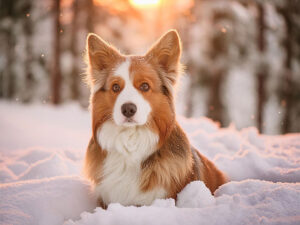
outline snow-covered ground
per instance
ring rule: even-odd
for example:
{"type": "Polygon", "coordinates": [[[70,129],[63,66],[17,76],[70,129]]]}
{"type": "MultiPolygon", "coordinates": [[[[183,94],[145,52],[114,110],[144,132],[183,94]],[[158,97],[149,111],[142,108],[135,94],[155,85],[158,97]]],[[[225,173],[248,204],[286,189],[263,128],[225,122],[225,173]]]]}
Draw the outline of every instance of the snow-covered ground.
{"type": "Polygon", "coordinates": [[[178,119],[194,145],[228,175],[231,181],[219,188],[213,197],[203,183],[199,181],[190,183],[179,195],[176,204],[173,199],[155,200],[151,206],[137,207],[125,207],[119,204],[110,204],[107,210],[96,208],[96,202],[90,187],[90,183],[81,176],[81,168],[86,146],[91,134],[89,113],[73,103],[56,108],[48,105],[33,104],[29,106],[0,101],[0,224],[8,224],[53,225],[57,224],[78,225],[103,224],[208,224],[300,224],[300,134],[293,134],[281,136],[263,136],[258,134],[256,128],[249,128],[238,131],[232,126],[222,130],[214,123],[206,118],[188,119],[179,116],[178,119]]]}

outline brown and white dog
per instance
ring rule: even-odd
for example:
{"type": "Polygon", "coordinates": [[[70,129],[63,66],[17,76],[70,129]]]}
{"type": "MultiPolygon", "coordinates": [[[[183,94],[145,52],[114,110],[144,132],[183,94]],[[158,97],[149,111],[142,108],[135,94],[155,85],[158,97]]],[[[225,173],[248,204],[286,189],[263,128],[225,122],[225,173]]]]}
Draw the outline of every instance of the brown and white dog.
{"type": "Polygon", "coordinates": [[[181,45],[179,37],[175,30],[170,30],[143,56],[123,55],[113,47],[94,34],[89,34],[87,40],[86,58],[87,64],[87,77],[91,90],[90,106],[92,114],[92,123],[93,135],[88,146],[85,161],[85,174],[94,182],[94,188],[100,206],[105,207],[110,203],[118,202],[124,205],[149,205],[157,198],[176,198],[177,194],[190,182],[196,180],[202,180],[212,193],[221,185],[225,183],[226,179],[222,172],[217,169],[214,164],[207,159],[191,146],[184,132],[175,119],[174,102],[174,87],[180,73],[180,65],[181,45]]]}

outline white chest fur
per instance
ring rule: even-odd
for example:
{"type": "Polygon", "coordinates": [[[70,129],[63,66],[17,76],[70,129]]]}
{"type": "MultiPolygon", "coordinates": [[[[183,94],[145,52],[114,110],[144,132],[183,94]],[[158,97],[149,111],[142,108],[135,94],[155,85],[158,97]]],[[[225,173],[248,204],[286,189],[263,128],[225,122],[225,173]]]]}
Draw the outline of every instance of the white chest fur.
{"type": "Polygon", "coordinates": [[[152,154],[158,141],[158,135],[154,133],[146,127],[121,127],[116,125],[110,121],[106,121],[98,131],[98,141],[102,149],[105,149],[108,153],[103,165],[101,173],[99,175],[101,178],[101,183],[95,186],[95,191],[105,204],[116,202],[126,205],[150,205],[155,198],[164,198],[166,194],[165,190],[162,188],[158,188],[148,192],[142,192],[140,189],[140,180],[141,170],[140,165],[142,161],[152,154]]]}

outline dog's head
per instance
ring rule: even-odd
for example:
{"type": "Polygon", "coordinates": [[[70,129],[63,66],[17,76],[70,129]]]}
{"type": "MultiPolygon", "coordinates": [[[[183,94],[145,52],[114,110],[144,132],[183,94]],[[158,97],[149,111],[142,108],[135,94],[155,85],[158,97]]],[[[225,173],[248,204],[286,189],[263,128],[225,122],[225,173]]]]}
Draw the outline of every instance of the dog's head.
{"type": "Polygon", "coordinates": [[[140,126],[147,126],[152,130],[157,133],[161,139],[167,136],[170,131],[175,119],[173,100],[174,87],[176,83],[180,70],[180,65],[181,45],[179,37],[175,30],[171,30],[161,37],[144,56],[132,56],[123,55],[112,46],[107,43],[95,34],[89,34],[87,39],[86,56],[88,68],[87,71],[87,80],[91,89],[91,105],[94,136],[96,131],[105,121],[109,120],[113,121],[116,125],[125,127],[140,126]]]}

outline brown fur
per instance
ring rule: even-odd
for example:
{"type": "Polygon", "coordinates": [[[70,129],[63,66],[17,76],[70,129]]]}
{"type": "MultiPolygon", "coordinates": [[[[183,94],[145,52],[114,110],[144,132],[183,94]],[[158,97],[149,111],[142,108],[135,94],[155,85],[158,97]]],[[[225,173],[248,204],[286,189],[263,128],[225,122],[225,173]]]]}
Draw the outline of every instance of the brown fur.
{"type": "Polygon", "coordinates": [[[142,167],[141,186],[142,190],[146,191],[158,186],[164,187],[168,193],[168,197],[176,198],[177,193],[181,191],[190,181],[198,180],[197,174],[200,174],[200,180],[202,180],[210,190],[212,195],[218,187],[226,182],[226,178],[221,171],[217,169],[215,165],[197,151],[200,161],[200,165],[194,166],[196,162],[193,158],[189,142],[185,134],[178,124],[176,124],[169,137],[160,149],[159,149],[143,162],[142,167]]]}
{"type": "Polygon", "coordinates": [[[193,163],[191,153],[189,149],[189,144],[187,138],[184,133],[181,129],[178,124],[176,124],[170,135],[161,147],[147,159],[143,162],[142,166],[141,185],[142,190],[145,191],[150,190],[155,187],[160,186],[164,187],[168,193],[168,197],[176,198],[176,194],[188,183],[192,180],[193,176],[193,170],[192,172],[193,163]]]}
{"type": "MultiPolygon", "coordinates": [[[[184,132],[175,120],[175,112],[173,102],[173,89],[180,71],[180,64],[179,62],[181,50],[180,40],[176,31],[171,31],[160,39],[149,51],[145,56],[129,56],[131,60],[130,73],[133,84],[150,104],[152,110],[146,125],[153,131],[159,135],[159,142],[155,152],[142,162],[141,166],[140,189],[146,192],[158,187],[163,187],[167,192],[167,197],[176,198],[177,194],[190,182],[196,180],[202,180],[213,194],[218,187],[226,182],[226,178],[222,172],[218,170],[214,164],[205,157],[191,147],[189,142],[184,132]],[[146,92],[139,90],[140,85],[145,82],[149,84],[150,90],[146,92]]],[[[86,154],[85,163],[85,170],[87,177],[97,184],[101,181],[101,175],[102,165],[108,152],[100,147],[96,140],[96,133],[105,121],[112,120],[112,112],[118,93],[114,93],[111,89],[112,85],[116,83],[120,85],[121,91],[124,86],[124,81],[114,73],[114,68],[126,59],[119,52],[94,35],[89,35],[87,47],[88,59],[88,77],[91,85],[100,84],[101,89],[92,95],[91,100],[92,122],[93,136],[90,141],[86,154]]],[[[103,207],[105,207],[104,203],[99,198],[99,204],[103,207]]]]}
{"type": "Polygon", "coordinates": [[[94,138],[95,137],[98,126],[99,127],[106,121],[112,118],[112,112],[114,104],[118,95],[118,93],[114,93],[111,89],[112,85],[116,83],[120,85],[121,89],[122,89],[124,85],[124,81],[121,79],[113,78],[110,76],[108,76],[107,80],[103,88],[105,90],[109,90],[107,91],[101,91],[101,90],[95,93],[91,99],[92,122],[93,134],[94,138]]]}
{"type": "Polygon", "coordinates": [[[102,165],[107,153],[101,149],[97,143],[95,142],[93,138],[91,138],[88,146],[85,158],[84,171],[86,176],[95,183],[95,184],[100,182],[100,178],[99,174],[101,173],[102,165]]]}
{"type": "Polygon", "coordinates": [[[141,92],[146,100],[150,103],[152,110],[150,117],[147,125],[155,132],[159,134],[160,140],[158,148],[164,143],[165,139],[169,136],[172,129],[174,125],[175,117],[174,109],[172,97],[169,93],[169,95],[162,92],[163,81],[159,77],[153,67],[148,63],[144,57],[131,57],[132,63],[130,70],[134,85],[137,89],[143,82],[147,82],[151,87],[148,92],[141,92]]]}
{"type": "Polygon", "coordinates": [[[204,156],[197,151],[197,153],[201,160],[200,171],[200,178],[210,190],[212,194],[213,194],[218,187],[227,182],[227,178],[213,163],[204,156]]]}

